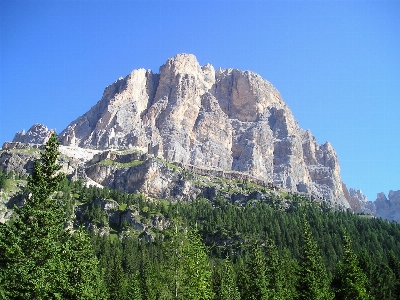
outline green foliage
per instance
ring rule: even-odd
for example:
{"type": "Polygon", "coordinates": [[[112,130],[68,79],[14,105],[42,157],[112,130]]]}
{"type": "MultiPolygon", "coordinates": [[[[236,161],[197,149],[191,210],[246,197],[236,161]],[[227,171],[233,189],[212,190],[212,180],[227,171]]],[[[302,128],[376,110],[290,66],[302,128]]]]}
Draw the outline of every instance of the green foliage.
{"type": "Polygon", "coordinates": [[[127,204],[125,203],[123,204],[121,204],[118,208],[118,210],[123,211],[125,211],[127,207],[127,204]]]}
{"type": "Polygon", "coordinates": [[[28,189],[30,194],[22,208],[14,207],[18,216],[12,224],[7,224],[1,228],[1,234],[0,238],[2,251],[4,255],[2,263],[6,269],[5,274],[7,293],[10,297],[25,297],[29,298],[60,297],[60,287],[65,287],[66,279],[58,273],[57,268],[65,269],[60,261],[63,245],[59,242],[65,235],[63,228],[63,209],[49,197],[56,190],[62,178],[62,174],[55,174],[61,168],[56,162],[58,154],[57,136],[52,136],[46,146],[46,150],[42,152],[40,160],[36,161],[33,174],[28,180],[28,189]],[[7,239],[7,235],[12,238],[7,239]]]}
{"type": "MultiPolygon", "coordinates": [[[[165,201],[149,200],[140,195],[129,194],[107,189],[87,188],[77,183],[65,182],[69,187],[63,187],[63,199],[69,193],[72,199],[84,199],[88,209],[87,216],[95,223],[97,213],[105,213],[94,205],[96,199],[114,199],[120,206],[133,207],[139,211],[141,218],[161,213],[180,228],[198,227],[198,246],[192,246],[191,231],[179,230],[175,231],[173,226],[168,230],[161,232],[154,230],[155,242],[145,242],[144,234],[120,231],[124,238],[118,238],[117,232],[107,237],[94,236],[93,241],[104,275],[106,290],[111,294],[110,299],[130,299],[128,295],[138,295],[139,290],[141,299],[192,299],[199,290],[205,290],[216,299],[226,298],[228,293],[234,300],[238,292],[245,297],[259,298],[248,291],[261,290],[265,299],[300,299],[297,294],[302,292],[297,282],[301,280],[300,273],[304,251],[304,240],[312,241],[310,248],[319,255],[313,262],[318,265],[321,276],[314,276],[313,280],[330,278],[332,273],[336,271],[336,263],[343,255],[343,243],[341,236],[346,228],[356,242],[354,248],[358,251],[364,249],[370,259],[370,274],[377,279],[372,282],[371,293],[378,299],[394,299],[394,273],[388,265],[389,251],[393,251],[395,257],[400,251],[400,226],[396,224],[374,219],[364,219],[347,212],[332,212],[317,205],[300,205],[284,212],[277,204],[281,200],[252,201],[243,206],[233,204],[221,197],[216,197],[212,202],[205,199],[198,199],[190,203],[169,203],[165,201]],[[309,235],[307,239],[297,234],[306,214],[309,235]],[[255,256],[249,244],[250,240],[269,241],[259,248],[255,256]],[[232,268],[225,267],[223,258],[228,254],[233,258],[230,262],[232,268]],[[203,254],[202,259],[194,259],[193,251],[189,251],[190,247],[203,254]],[[248,270],[257,269],[265,271],[252,274],[248,270]],[[199,276],[193,276],[195,270],[199,270],[199,276]],[[211,265],[213,265],[213,276],[211,279],[211,265]],[[196,265],[195,260],[204,262],[196,265]],[[188,266],[198,266],[195,269],[188,266]],[[328,268],[324,270],[325,263],[328,268]]],[[[322,280],[328,288],[328,299],[333,296],[329,291],[329,280],[322,280]]],[[[116,231],[127,229],[130,225],[126,223],[119,229],[115,227],[116,231]]],[[[289,197],[299,202],[304,201],[295,195],[289,197]]]]}
{"type": "Polygon", "coordinates": [[[63,173],[56,173],[62,168],[57,162],[57,158],[60,154],[58,150],[59,142],[56,135],[52,134],[45,146],[45,150],[40,153],[40,159],[35,161],[33,175],[28,180],[28,190],[32,193],[32,197],[27,202],[27,206],[31,206],[43,208],[43,209],[48,206],[52,206],[56,207],[58,205],[49,197],[57,190],[60,183],[64,177],[63,173]]]}
{"type": "Polygon", "coordinates": [[[139,273],[136,272],[136,273],[128,275],[127,285],[126,292],[126,298],[132,300],[142,300],[141,290],[140,289],[140,282],[139,273]]]}
{"type": "Polygon", "coordinates": [[[224,261],[223,265],[220,272],[219,271],[216,279],[218,282],[218,287],[214,289],[217,291],[216,298],[220,300],[240,300],[240,295],[239,290],[237,286],[235,272],[231,261],[228,256],[224,261]]]}
{"type": "Polygon", "coordinates": [[[295,299],[297,295],[296,287],[297,279],[296,273],[297,271],[297,265],[295,261],[291,259],[288,251],[284,251],[281,255],[273,241],[269,241],[266,251],[266,272],[268,295],[268,299],[275,300],[285,299],[286,300],[295,299]]]}
{"type": "MultiPolygon", "coordinates": [[[[370,259],[370,272],[376,280],[371,282],[371,294],[378,299],[395,299],[395,262],[389,267],[389,253],[393,250],[393,258],[398,257],[400,252],[400,225],[379,220],[361,218],[350,213],[329,211],[318,205],[300,205],[287,211],[273,208],[269,201],[251,201],[245,206],[236,205],[220,197],[210,201],[206,199],[198,199],[190,203],[171,203],[151,201],[139,195],[126,194],[116,191],[104,191],[83,187],[79,193],[85,195],[88,205],[98,197],[115,199],[120,205],[126,203],[137,208],[142,216],[153,214],[162,214],[177,226],[156,234],[154,242],[145,242],[141,235],[138,240],[137,235],[125,236],[119,239],[115,236],[93,238],[101,266],[105,271],[107,291],[123,291],[117,296],[127,300],[132,274],[138,274],[139,289],[142,299],[191,299],[190,289],[197,292],[201,286],[217,299],[227,298],[225,291],[232,291],[230,298],[236,299],[236,291],[242,295],[241,299],[263,297],[267,299],[305,299],[298,295],[311,294],[314,299],[332,299],[333,295],[329,286],[329,279],[336,270],[337,261],[343,257],[344,251],[342,236],[346,229],[352,234],[354,252],[364,250],[370,259]],[[200,235],[197,246],[190,246],[192,239],[190,233],[175,228],[187,228],[197,226],[200,235]],[[249,245],[251,240],[268,241],[260,247],[252,249],[249,245]],[[187,250],[191,247],[202,254],[202,259],[193,259],[193,252],[187,250]],[[230,262],[232,268],[226,267],[222,258],[228,254],[232,258],[230,262]],[[113,275],[115,260],[119,261],[118,265],[120,276],[113,275]],[[196,266],[202,276],[192,276],[194,269],[188,266],[196,266]],[[299,229],[304,221],[304,234],[299,236],[299,229]],[[210,277],[211,264],[213,268],[213,278],[210,277]],[[194,261],[203,261],[198,265],[194,261]],[[248,270],[265,270],[253,272],[248,270]]],[[[295,195],[289,196],[299,202],[304,201],[295,195]]]]}
{"type": "Polygon", "coordinates": [[[263,254],[260,248],[257,244],[253,244],[250,251],[250,258],[246,264],[244,272],[241,273],[241,286],[242,290],[241,294],[241,298],[245,300],[257,300],[268,299],[267,281],[265,273],[266,269],[265,259],[263,254]]]}
{"type": "Polygon", "coordinates": [[[334,285],[336,294],[336,299],[350,300],[351,299],[357,300],[372,299],[366,288],[368,283],[367,278],[365,274],[359,266],[358,260],[356,254],[353,252],[351,240],[347,233],[344,236],[345,245],[344,243],[344,255],[343,259],[339,264],[337,273],[334,281],[334,285]]]}
{"type": "Polygon", "coordinates": [[[8,172],[10,173],[4,173],[0,168],[0,188],[6,195],[4,196],[11,195],[15,195],[19,193],[17,192],[21,192],[20,184],[25,185],[27,177],[23,174],[15,173],[12,171],[8,172]]]}
{"type": "Polygon", "coordinates": [[[65,294],[65,297],[72,299],[105,299],[107,294],[105,288],[101,275],[102,275],[98,270],[98,266],[99,262],[94,254],[90,239],[81,226],[77,231],[71,234],[66,243],[62,259],[67,263],[66,269],[68,277],[68,289],[65,294]]]}
{"type": "Polygon", "coordinates": [[[400,260],[399,256],[396,256],[392,250],[389,254],[388,265],[392,271],[394,275],[395,279],[393,293],[394,299],[399,300],[400,298],[400,260]]]}
{"type": "Polygon", "coordinates": [[[330,286],[327,275],[318,246],[313,239],[310,225],[305,218],[303,221],[303,248],[300,262],[299,277],[298,295],[300,299],[333,299],[333,295],[330,290],[330,286]]]}
{"type": "Polygon", "coordinates": [[[212,274],[205,247],[199,235],[196,231],[179,231],[176,226],[169,239],[165,244],[166,262],[164,266],[164,280],[168,283],[168,288],[174,299],[213,299],[213,292],[211,286],[211,274],[212,274]]]}
{"type": "Polygon", "coordinates": [[[0,170],[0,189],[3,189],[5,187],[7,178],[6,174],[3,173],[1,169],[0,170]]]}
{"type": "Polygon", "coordinates": [[[65,175],[57,172],[62,168],[57,163],[59,141],[56,135],[52,134],[45,146],[45,150],[41,152],[39,160],[35,161],[33,174],[28,180],[28,187],[29,195],[26,199],[24,207],[14,207],[18,217],[6,224],[1,224],[0,231],[0,264],[2,271],[1,281],[0,285],[6,298],[31,299],[63,299],[67,298],[84,299],[102,299],[105,295],[100,290],[100,281],[96,279],[97,265],[89,244],[82,231],[72,235],[64,230],[65,215],[63,205],[51,196],[57,191],[60,183],[65,175]]]}
{"type": "MultiPolygon", "coordinates": [[[[195,179],[207,184],[218,182],[223,187],[212,200],[200,198],[190,202],[169,202],[165,200],[147,199],[141,194],[130,194],[106,188],[85,187],[81,181],[71,182],[58,174],[57,167],[53,166],[53,173],[46,171],[45,164],[56,165],[55,155],[45,154],[52,148],[56,151],[55,142],[35,165],[35,172],[29,180],[28,189],[31,195],[23,208],[17,209],[18,218],[0,226],[0,298],[57,299],[224,299],[332,299],[333,295],[329,286],[330,278],[336,274],[333,284],[337,299],[347,299],[342,294],[356,286],[364,286],[369,294],[377,299],[399,299],[400,291],[400,224],[357,216],[351,213],[335,211],[292,193],[273,193],[250,182],[196,176],[173,165],[168,166],[191,180],[195,179]],[[110,225],[107,214],[99,204],[99,199],[113,200],[119,204],[112,213],[122,213],[129,209],[136,210],[142,220],[150,223],[152,215],[162,216],[174,225],[163,231],[153,228],[143,232],[132,229],[127,221],[120,226],[110,225]],[[64,230],[65,220],[75,218],[74,209],[78,204],[82,213],[80,221],[86,226],[111,227],[110,235],[99,236],[91,232],[91,244],[85,230],[81,228],[73,234],[64,230]],[[348,251],[342,237],[346,231],[352,240],[351,252],[357,253],[357,268],[347,268],[352,260],[346,258],[348,251]],[[244,192],[262,191],[266,199],[245,202],[239,199],[244,192]],[[350,286],[351,280],[338,281],[355,270],[365,274],[364,279],[350,286]],[[196,232],[180,228],[197,228],[196,232]],[[303,223],[303,235],[299,234],[303,223]],[[152,241],[147,238],[151,231],[152,241]],[[251,241],[258,241],[259,247],[251,241]]],[[[19,174],[0,174],[10,182],[15,181],[19,174]]]]}

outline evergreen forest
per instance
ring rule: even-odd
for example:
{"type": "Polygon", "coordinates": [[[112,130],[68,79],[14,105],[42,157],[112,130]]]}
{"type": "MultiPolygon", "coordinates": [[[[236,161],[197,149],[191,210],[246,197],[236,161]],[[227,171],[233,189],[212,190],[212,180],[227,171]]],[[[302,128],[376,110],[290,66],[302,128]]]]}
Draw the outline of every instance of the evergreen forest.
{"type": "MultiPolygon", "coordinates": [[[[52,135],[27,181],[23,205],[15,205],[13,217],[6,224],[0,224],[0,299],[228,299],[232,300],[291,299],[400,299],[400,224],[346,211],[335,210],[323,203],[314,202],[296,195],[286,195],[286,200],[292,204],[284,207],[279,197],[264,201],[253,199],[241,205],[227,201],[224,197],[215,196],[212,200],[201,197],[189,202],[171,202],[160,199],[151,199],[139,194],[131,194],[105,188],[87,187],[80,181],[70,181],[61,173],[57,162],[59,141],[52,135]],[[163,223],[141,229],[135,227],[126,221],[119,225],[110,221],[110,216],[98,199],[104,199],[115,204],[114,210],[135,212],[142,224],[154,224],[156,219],[163,223]]],[[[1,188],[17,175],[0,173],[1,188]]]]}

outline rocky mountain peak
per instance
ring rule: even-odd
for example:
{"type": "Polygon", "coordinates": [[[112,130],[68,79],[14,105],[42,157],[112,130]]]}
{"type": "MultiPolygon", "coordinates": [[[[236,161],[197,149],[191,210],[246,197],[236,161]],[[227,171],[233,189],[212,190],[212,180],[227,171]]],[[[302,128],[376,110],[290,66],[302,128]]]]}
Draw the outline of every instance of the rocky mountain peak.
{"type": "Polygon", "coordinates": [[[310,131],[302,130],[279,93],[272,84],[254,72],[231,69],[221,69],[216,71],[211,64],[201,66],[193,54],[179,54],[168,59],[157,74],[142,69],[134,70],[126,77],[118,80],[106,88],[100,101],[87,112],[69,125],[60,135],[63,145],[103,150],[110,149],[136,149],[172,162],[215,169],[239,171],[288,189],[316,195],[324,198],[339,206],[349,207],[342,188],[339,162],[333,147],[328,143],[319,146],[310,131]]]}
{"type": "Polygon", "coordinates": [[[396,191],[391,190],[388,195],[389,197],[389,201],[392,201],[394,203],[399,203],[400,205],[400,190],[396,191]]]}
{"type": "Polygon", "coordinates": [[[192,54],[187,54],[178,54],[173,57],[168,59],[164,65],[160,67],[160,74],[164,73],[164,75],[170,74],[175,76],[179,74],[195,75],[196,76],[202,73],[202,69],[198,62],[196,57],[192,54]]]}
{"type": "Polygon", "coordinates": [[[348,189],[347,188],[345,184],[343,184],[343,189],[345,196],[349,203],[353,212],[358,213],[364,214],[375,215],[376,213],[376,208],[374,202],[368,201],[367,197],[363,194],[361,190],[357,190],[352,188],[348,189]]]}
{"type": "Polygon", "coordinates": [[[374,202],[376,209],[376,216],[381,218],[400,223],[400,190],[396,191],[391,190],[388,195],[388,197],[386,197],[385,193],[382,192],[377,194],[377,198],[375,202],[374,202]]]}
{"type": "Polygon", "coordinates": [[[42,144],[46,143],[53,131],[54,130],[50,130],[45,126],[41,124],[35,124],[25,133],[24,129],[20,132],[16,133],[12,142],[16,143],[17,142],[31,144],[42,144]]]}
{"type": "Polygon", "coordinates": [[[359,201],[366,202],[368,201],[367,197],[363,194],[361,190],[358,190],[351,188],[350,187],[349,192],[350,196],[355,198],[359,201]]]}

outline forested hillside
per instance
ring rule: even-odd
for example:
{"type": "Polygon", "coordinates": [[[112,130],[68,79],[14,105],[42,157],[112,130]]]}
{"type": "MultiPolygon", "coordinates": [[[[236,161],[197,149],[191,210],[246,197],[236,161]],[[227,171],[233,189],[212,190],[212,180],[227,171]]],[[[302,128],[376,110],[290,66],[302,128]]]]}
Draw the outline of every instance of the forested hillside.
{"type": "MultiPolygon", "coordinates": [[[[272,192],[268,198],[249,200],[245,203],[232,203],[217,195],[211,200],[200,198],[190,202],[170,202],[160,199],[150,199],[138,194],[130,194],[105,188],[85,187],[81,181],[71,182],[61,175],[56,176],[57,143],[54,136],[42,153],[20,199],[25,199],[25,206],[16,207],[14,217],[0,228],[0,295],[6,299],[400,299],[400,224],[342,211],[333,210],[322,202],[313,202],[298,195],[272,192]]],[[[10,186],[13,182],[24,183],[24,178],[15,179],[13,173],[1,176],[2,187],[10,186]]]]}
{"type": "MultiPolygon", "coordinates": [[[[169,228],[164,230],[153,229],[148,233],[135,230],[126,225],[122,227],[113,227],[108,235],[91,234],[96,253],[105,272],[105,283],[110,291],[123,299],[124,290],[137,284],[144,299],[162,299],[174,296],[175,284],[166,282],[175,276],[179,281],[176,285],[187,288],[184,278],[191,279],[188,259],[199,260],[196,271],[204,274],[204,283],[215,295],[216,299],[224,299],[221,290],[227,282],[234,284],[242,299],[296,299],[301,291],[300,282],[305,255],[320,255],[323,275],[327,277],[327,285],[338,294],[344,283],[339,280],[345,275],[341,268],[346,255],[346,246],[355,258],[356,270],[366,276],[362,285],[365,289],[365,295],[372,295],[374,299],[397,299],[399,284],[400,224],[342,211],[331,211],[328,207],[296,197],[290,200],[299,203],[287,210],[278,207],[279,198],[269,202],[252,200],[242,207],[219,198],[210,201],[201,198],[189,203],[181,202],[172,204],[161,200],[148,200],[142,196],[92,188],[87,189],[75,183],[68,183],[74,194],[91,203],[82,220],[89,220],[101,227],[106,214],[93,204],[97,198],[110,198],[118,202],[121,207],[135,207],[144,221],[158,215],[171,221],[169,228]],[[259,281],[265,286],[265,296],[274,291],[276,298],[251,296],[255,288],[246,285],[259,281]],[[307,242],[315,243],[315,253],[311,254],[306,251],[307,242]],[[311,230],[309,235],[304,237],[308,223],[311,230]],[[251,278],[256,274],[264,274],[258,279],[251,278]],[[185,247],[196,248],[186,253],[185,247]],[[258,259],[259,266],[253,259],[258,259]]],[[[178,298],[187,299],[186,291],[178,292],[178,298]]],[[[351,296],[347,298],[340,296],[336,299],[358,299],[351,296]]]]}

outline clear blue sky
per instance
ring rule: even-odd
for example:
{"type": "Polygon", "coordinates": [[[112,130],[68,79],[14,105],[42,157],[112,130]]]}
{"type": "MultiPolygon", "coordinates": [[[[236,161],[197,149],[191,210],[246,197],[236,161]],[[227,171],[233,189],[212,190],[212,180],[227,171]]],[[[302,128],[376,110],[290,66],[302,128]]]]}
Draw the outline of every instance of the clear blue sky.
{"type": "Polygon", "coordinates": [[[400,189],[400,1],[145,1],[61,1],[19,1],[0,0],[1,41],[0,72],[0,143],[11,141],[15,133],[36,123],[41,123],[60,132],[72,121],[84,113],[99,100],[105,87],[135,69],[144,68],[156,71],[167,59],[178,53],[194,53],[201,64],[211,63],[215,68],[235,68],[257,72],[279,90],[302,128],[311,130],[319,143],[330,141],[337,152],[341,166],[342,180],[350,187],[361,189],[371,201],[376,199],[376,193],[400,189]]]}

